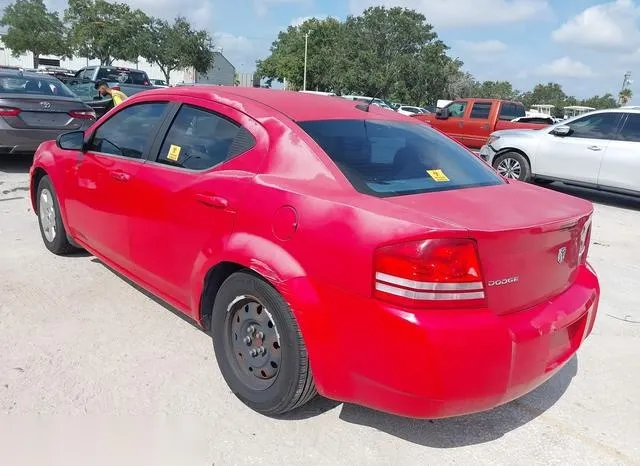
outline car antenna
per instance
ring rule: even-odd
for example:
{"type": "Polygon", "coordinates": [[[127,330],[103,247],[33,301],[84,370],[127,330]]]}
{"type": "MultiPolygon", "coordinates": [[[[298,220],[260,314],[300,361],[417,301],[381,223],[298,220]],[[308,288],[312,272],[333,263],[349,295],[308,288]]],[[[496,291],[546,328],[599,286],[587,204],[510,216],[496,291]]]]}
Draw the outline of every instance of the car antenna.
{"type": "Polygon", "coordinates": [[[356,108],[365,112],[369,112],[370,108],[370,107],[373,103],[382,90],[381,87],[370,100],[366,103],[360,103],[356,105],[356,108]]]}

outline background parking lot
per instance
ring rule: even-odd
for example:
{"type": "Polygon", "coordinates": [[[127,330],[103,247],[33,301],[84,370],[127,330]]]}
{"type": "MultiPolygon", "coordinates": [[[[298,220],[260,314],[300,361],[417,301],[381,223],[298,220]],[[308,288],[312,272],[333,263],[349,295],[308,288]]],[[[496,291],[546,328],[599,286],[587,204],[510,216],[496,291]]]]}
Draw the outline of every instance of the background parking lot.
{"type": "Polygon", "coordinates": [[[248,464],[255,461],[266,464],[640,464],[640,201],[562,187],[551,188],[590,199],[597,204],[589,258],[601,279],[602,301],[594,332],[573,360],[555,378],[527,396],[489,412],[447,420],[427,421],[409,420],[319,398],[295,413],[276,419],[265,418],[245,407],[230,393],[217,368],[209,337],[171,311],[167,306],[132,285],[87,254],[63,258],[48,253],[41,242],[37,221],[28,201],[28,159],[0,159],[0,416],[0,457],[12,459],[7,464],[62,464],[51,459],[75,459],[78,464],[248,464]]]}

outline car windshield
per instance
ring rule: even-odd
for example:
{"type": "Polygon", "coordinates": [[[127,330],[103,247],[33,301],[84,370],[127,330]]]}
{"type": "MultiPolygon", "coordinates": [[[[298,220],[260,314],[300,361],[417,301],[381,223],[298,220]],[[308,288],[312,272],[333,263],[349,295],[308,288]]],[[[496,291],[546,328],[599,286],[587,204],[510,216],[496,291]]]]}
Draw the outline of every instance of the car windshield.
{"type": "Polygon", "coordinates": [[[376,120],[318,120],[298,123],[302,129],[316,141],[358,191],[379,197],[387,197],[503,184],[502,178],[473,154],[450,139],[422,124],[376,120]]]}
{"type": "Polygon", "coordinates": [[[59,80],[43,77],[36,77],[0,76],[0,93],[4,93],[47,96],[76,97],[72,91],[59,80]]]}

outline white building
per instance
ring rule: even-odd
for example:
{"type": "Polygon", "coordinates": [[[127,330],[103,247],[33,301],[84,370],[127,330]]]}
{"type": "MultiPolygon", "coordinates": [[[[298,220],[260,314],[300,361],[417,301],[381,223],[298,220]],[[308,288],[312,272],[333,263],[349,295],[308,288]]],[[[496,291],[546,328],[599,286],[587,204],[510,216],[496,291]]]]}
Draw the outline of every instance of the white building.
{"type": "MultiPolygon", "coordinates": [[[[216,51],[213,66],[207,76],[207,80],[219,84],[234,85],[235,68],[220,52],[216,51]]],[[[71,70],[77,70],[84,67],[101,65],[99,60],[90,60],[83,58],[61,59],[55,56],[40,56],[40,65],[51,66],[57,66],[71,70]]],[[[10,66],[26,68],[33,68],[33,54],[29,52],[17,57],[13,57],[11,51],[0,41],[0,66],[10,66]]],[[[143,70],[148,74],[150,79],[165,79],[164,75],[158,66],[151,64],[141,57],[138,63],[134,63],[123,61],[114,61],[111,65],[143,70]]],[[[196,79],[201,80],[202,74],[196,73],[192,70],[176,70],[170,73],[170,84],[185,83],[193,83],[196,79]]]]}

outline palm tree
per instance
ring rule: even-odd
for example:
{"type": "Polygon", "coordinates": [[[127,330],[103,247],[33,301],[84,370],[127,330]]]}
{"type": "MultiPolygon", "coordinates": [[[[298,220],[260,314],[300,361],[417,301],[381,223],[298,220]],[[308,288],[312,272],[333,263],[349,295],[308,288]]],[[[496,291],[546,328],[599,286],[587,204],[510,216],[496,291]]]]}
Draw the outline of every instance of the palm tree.
{"type": "Polygon", "coordinates": [[[632,90],[629,88],[625,88],[620,91],[619,96],[619,102],[621,106],[625,106],[626,105],[631,101],[633,94],[632,90]]]}

